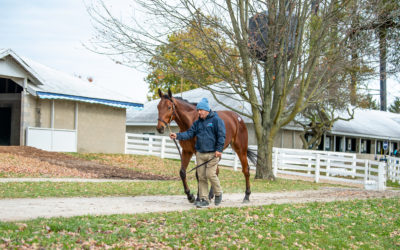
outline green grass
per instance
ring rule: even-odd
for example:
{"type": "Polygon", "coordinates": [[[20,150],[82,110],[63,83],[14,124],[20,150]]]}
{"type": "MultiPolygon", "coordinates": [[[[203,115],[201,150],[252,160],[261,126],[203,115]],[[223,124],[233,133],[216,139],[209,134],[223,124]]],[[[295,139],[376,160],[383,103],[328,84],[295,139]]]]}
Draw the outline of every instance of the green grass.
{"type": "Polygon", "coordinates": [[[400,199],[372,199],[341,202],[276,205],[253,207],[205,209],[176,212],[130,215],[90,216],[66,218],[39,219],[22,222],[8,223],[0,222],[0,248],[78,248],[101,247],[124,248],[128,247],[137,248],[200,248],[204,249],[215,248],[220,249],[224,248],[233,249],[245,248],[252,249],[284,249],[303,248],[310,249],[323,248],[348,249],[352,248],[373,249],[398,249],[400,245],[400,199]]]}
{"type": "Polygon", "coordinates": [[[387,184],[386,182],[387,187],[396,188],[394,189],[399,189],[400,187],[400,183],[391,181],[389,180],[387,180],[387,184]]]}
{"type": "MultiPolygon", "coordinates": [[[[107,196],[127,196],[150,195],[184,195],[182,181],[175,181],[145,181],[141,182],[93,183],[67,182],[14,182],[0,183],[0,198],[28,198],[51,197],[84,197],[107,196]]],[[[270,182],[262,180],[257,180],[251,179],[251,186],[252,192],[264,192],[317,189],[327,185],[321,184],[317,184],[309,182],[278,179],[274,182],[270,182]]],[[[245,189],[244,177],[232,177],[232,171],[224,170],[220,174],[221,185],[225,193],[244,193],[245,189]]],[[[192,193],[197,193],[197,183],[194,179],[189,182],[192,193]]]]}

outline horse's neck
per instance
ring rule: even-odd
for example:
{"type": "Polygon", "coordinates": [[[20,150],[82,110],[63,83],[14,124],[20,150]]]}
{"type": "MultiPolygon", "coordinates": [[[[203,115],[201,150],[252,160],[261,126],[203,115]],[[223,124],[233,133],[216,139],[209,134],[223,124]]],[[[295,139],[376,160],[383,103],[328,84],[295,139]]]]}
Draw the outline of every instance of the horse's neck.
{"type": "Polygon", "coordinates": [[[177,102],[176,108],[175,112],[177,113],[175,120],[177,124],[180,129],[180,131],[184,131],[188,130],[197,118],[197,113],[196,109],[189,106],[189,104],[184,104],[180,102],[177,102]]]}

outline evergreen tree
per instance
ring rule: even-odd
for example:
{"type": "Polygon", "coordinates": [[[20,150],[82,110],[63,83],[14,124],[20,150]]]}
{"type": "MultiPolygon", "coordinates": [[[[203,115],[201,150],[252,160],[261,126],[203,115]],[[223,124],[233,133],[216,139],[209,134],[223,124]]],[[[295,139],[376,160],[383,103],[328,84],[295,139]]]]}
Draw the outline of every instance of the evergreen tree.
{"type": "Polygon", "coordinates": [[[389,108],[389,111],[395,113],[400,113],[400,98],[398,97],[396,97],[393,103],[389,108]]]}

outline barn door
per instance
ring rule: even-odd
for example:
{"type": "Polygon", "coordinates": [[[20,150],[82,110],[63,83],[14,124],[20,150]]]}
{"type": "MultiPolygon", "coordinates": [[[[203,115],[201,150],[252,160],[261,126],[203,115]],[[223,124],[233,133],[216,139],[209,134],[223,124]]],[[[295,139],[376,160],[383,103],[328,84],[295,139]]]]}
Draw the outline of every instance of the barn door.
{"type": "Polygon", "coordinates": [[[10,145],[11,131],[11,107],[0,107],[0,145],[5,146],[6,146],[10,145]]]}

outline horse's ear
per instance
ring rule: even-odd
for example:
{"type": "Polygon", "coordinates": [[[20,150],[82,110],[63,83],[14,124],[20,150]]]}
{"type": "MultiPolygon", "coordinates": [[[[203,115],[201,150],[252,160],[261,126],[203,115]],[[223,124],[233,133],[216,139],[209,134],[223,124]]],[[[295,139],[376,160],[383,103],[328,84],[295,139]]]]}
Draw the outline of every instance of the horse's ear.
{"type": "Polygon", "coordinates": [[[168,95],[171,99],[172,97],[172,93],[169,87],[168,91],[168,95]]]}
{"type": "Polygon", "coordinates": [[[162,92],[161,89],[158,89],[158,93],[160,97],[161,99],[163,95],[162,96],[162,92]]]}

